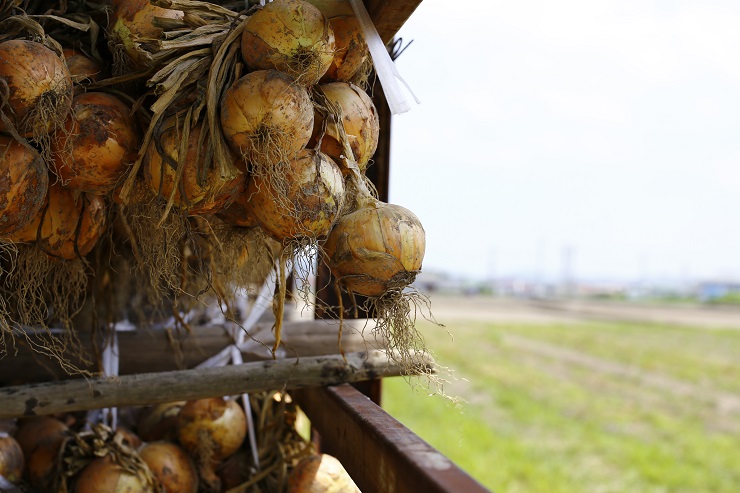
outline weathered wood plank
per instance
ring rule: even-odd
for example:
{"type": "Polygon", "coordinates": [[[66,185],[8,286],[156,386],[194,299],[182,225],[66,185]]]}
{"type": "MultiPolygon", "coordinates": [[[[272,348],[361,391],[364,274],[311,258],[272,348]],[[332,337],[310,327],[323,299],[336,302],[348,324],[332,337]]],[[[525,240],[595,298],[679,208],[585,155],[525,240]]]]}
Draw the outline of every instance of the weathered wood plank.
{"type": "Polygon", "coordinates": [[[79,379],[0,388],[0,419],[114,407],[139,406],[183,400],[188,400],[276,389],[292,389],[315,386],[323,386],[389,376],[400,375],[402,370],[382,351],[372,351],[365,353],[348,353],[345,361],[338,355],[254,362],[241,365],[132,375],[108,379],[83,380],[79,379]]]}
{"type": "Polygon", "coordinates": [[[384,43],[389,43],[418,6],[420,5],[422,0],[365,0],[365,4],[373,22],[380,36],[384,43]]]}
{"type": "Polygon", "coordinates": [[[490,493],[486,489],[439,452],[350,385],[342,385],[337,387],[296,390],[292,394],[319,434],[322,451],[338,457],[362,492],[426,493],[490,493]]]}

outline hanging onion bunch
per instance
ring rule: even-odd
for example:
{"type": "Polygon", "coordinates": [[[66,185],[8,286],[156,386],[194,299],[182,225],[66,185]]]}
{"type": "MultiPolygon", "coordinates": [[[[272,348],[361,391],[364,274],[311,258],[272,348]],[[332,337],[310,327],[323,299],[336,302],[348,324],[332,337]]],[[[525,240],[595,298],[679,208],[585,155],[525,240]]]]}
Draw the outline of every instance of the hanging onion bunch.
{"type": "Polygon", "coordinates": [[[0,237],[18,231],[33,220],[44,203],[48,187],[48,175],[46,166],[41,157],[32,147],[23,144],[14,138],[9,136],[0,135],[0,178],[4,184],[0,188],[0,237]]]}
{"type": "Polygon", "coordinates": [[[334,58],[335,49],[334,34],[327,18],[314,6],[304,0],[274,0],[248,18],[241,40],[242,57],[251,70],[275,69],[287,74],[300,84],[307,86],[315,84],[326,73],[334,58]]]}

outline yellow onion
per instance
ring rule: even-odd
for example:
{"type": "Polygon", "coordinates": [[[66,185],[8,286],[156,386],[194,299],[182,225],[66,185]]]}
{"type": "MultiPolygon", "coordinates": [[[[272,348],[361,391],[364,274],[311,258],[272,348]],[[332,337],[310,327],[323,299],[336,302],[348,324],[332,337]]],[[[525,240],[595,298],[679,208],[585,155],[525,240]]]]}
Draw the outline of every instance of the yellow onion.
{"type": "Polygon", "coordinates": [[[135,474],[114,462],[108,457],[101,457],[92,461],[80,472],[75,481],[73,491],[75,493],[154,493],[154,488],[148,484],[144,476],[135,474]]]}
{"type": "Polygon", "coordinates": [[[425,249],[425,232],[419,220],[410,210],[397,205],[388,204],[378,201],[370,201],[353,212],[341,218],[331,232],[322,248],[332,271],[344,287],[356,293],[373,297],[380,296],[392,289],[400,289],[412,283],[421,267],[425,249]]]}
{"type": "Polygon", "coordinates": [[[227,491],[240,485],[249,480],[252,474],[250,468],[254,467],[250,454],[246,450],[241,449],[218,466],[216,473],[221,482],[222,490],[227,491]]]}
{"type": "Polygon", "coordinates": [[[234,454],[240,447],[246,435],[246,417],[244,412],[235,400],[229,400],[222,398],[207,398],[187,402],[178,415],[178,438],[180,443],[186,450],[202,459],[209,458],[214,462],[218,462],[234,454]]]}
{"type": "Polygon", "coordinates": [[[34,220],[20,230],[7,236],[11,242],[31,242],[36,240],[39,247],[53,257],[69,260],[87,255],[92,249],[105,230],[106,218],[104,200],[99,196],[86,193],[78,193],[64,187],[57,183],[49,187],[46,203],[34,220]]]}
{"type": "Polygon", "coordinates": [[[230,225],[248,228],[258,226],[258,222],[251,212],[251,207],[249,204],[249,195],[246,193],[242,193],[237,195],[237,196],[233,203],[216,215],[230,225]]]}
{"type": "Polygon", "coordinates": [[[0,436],[0,475],[10,482],[15,484],[21,480],[24,468],[24,456],[21,448],[17,441],[12,436],[0,436]]]}
{"type": "Polygon", "coordinates": [[[66,187],[76,190],[101,193],[111,190],[119,181],[128,169],[128,165],[136,159],[140,141],[136,122],[132,116],[129,106],[114,96],[99,92],[86,92],[73,99],[72,113],[66,123],[64,129],[56,132],[51,144],[54,171],[66,187]]]}
{"type": "Polygon", "coordinates": [[[26,456],[26,475],[29,482],[35,487],[43,491],[47,491],[52,490],[56,477],[57,471],[56,469],[58,456],[63,443],[63,437],[55,441],[44,442],[38,445],[31,454],[26,456]]]}
{"type": "Polygon", "coordinates": [[[57,419],[47,416],[39,416],[21,419],[18,423],[18,427],[14,435],[21,447],[25,456],[29,457],[38,446],[47,443],[60,443],[67,435],[69,430],[67,426],[57,419]]]}
{"type": "Polygon", "coordinates": [[[263,229],[276,240],[283,241],[298,237],[319,238],[328,234],[344,202],[344,184],[341,172],[336,164],[324,154],[310,149],[304,149],[296,158],[288,162],[284,175],[275,177],[253,176],[247,188],[251,213],[263,229]]]}
{"type": "MultiPolygon", "coordinates": [[[[336,82],[319,86],[329,102],[340,107],[343,118],[341,122],[354,159],[361,171],[365,170],[369,161],[377,149],[380,131],[378,113],[370,97],[360,88],[354,84],[343,82],[336,82]]],[[[340,138],[340,131],[334,121],[328,121],[326,128],[326,132],[322,139],[321,150],[342,164],[340,156],[345,154],[340,138]]],[[[315,117],[314,132],[312,138],[312,143],[317,141],[323,124],[323,116],[317,111],[315,117]]]]}
{"type": "Polygon", "coordinates": [[[164,440],[174,440],[177,436],[177,417],[186,401],[179,401],[177,402],[159,404],[144,410],[137,421],[137,431],[142,440],[149,442],[164,440]]]}
{"type": "MultiPolygon", "coordinates": [[[[1,110],[18,132],[24,136],[37,138],[48,134],[64,122],[70,110],[73,96],[73,83],[68,69],[62,58],[42,44],[25,40],[11,40],[0,43],[0,78],[4,79],[8,89],[8,95],[0,94],[0,98],[7,98],[8,106],[1,110]]],[[[0,120],[0,132],[9,130],[0,120]]]]}
{"type": "Polygon", "coordinates": [[[295,85],[287,75],[274,70],[260,70],[246,75],[235,82],[225,93],[222,99],[220,118],[224,135],[232,149],[251,161],[261,163],[272,163],[291,158],[308,143],[312,132],[314,120],[313,108],[308,93],[305,88],[295,85]]]}
{"type": "Polygon", "coordinates": [[[80,51],[72,48],[66,48],[62,51],[73,82],[77,83],[95,82],[101,79],[103,69],[101,63],[94,59],[89,57],[80,51]]]}
{"type": "Polygon", "coordinates": [[[123,444],[135,450],[139,449],[143,443],[141,438],[135,433],[131,430],[125,427],[118,426],[115,431],[115,433],[120,439],[123,444]]]}
{"type": "Polygon", "coordinates": [[[350,81],[353,77],[370,58],[370,53],[357,18],[353,15],[343,15],[328,18],[335,35],[336,50],[332,61],[326,73],[322,78],[322,81],[350,81]]]}
{"type": "Polygon", "coordinates": [[[23,144],[8,136],[0,135],[0,236],[17,231],[33,220],[43,205],[48,188],[48,175],[46,166],[40,155],[32,148],[23,144]]]}
{"type": "Polygon", "coordinates": [[[118,66],[117,70],[122,73],[131,70],[140,70],[148,68],[153,64],[151,57],[152,44],[158,40],[163,32],[162,28],[155,25],[155,18],[172,19],[177,20],[182,19],[185,14],[181,11],[159,7],[151,4],[149,0],[122,0],[113,2],[113,11],[109,21],[108,32],[110,49],[118,66]]]}
{"type": "Polygon", "coordinates": [[[308,86],[315,84],[325,74],[334,57],[335,48],[334,35],[328,20],[316,7],[302,0],[274,0],[255,13],[247,20],[241,40],[241,50],[243,59],[251,70],[275,69],[288,74],[302,84],[308,86]]]}
{"type": "MultiPolygon", "coordinates": [[[[239,193],[244,191],[246,180],[246,174],[242,172],[233,179],[226,181],[221,178],[219,170],[215,163],[207,161],[206,150],[206,142],[201,142],[202,124],[198,124],[195,128],[191,129],[188,137],[186,155],[182,157],[184,169],[178,183],[176,182],[177,174],[176,166],[181,159],[180,148],[182,142],[181,127],[170,122],[171,126],[163,132],[160,139],[153,139],[146,152],[144,168],[144,178],[151,191],[167,200],[175,189],[173,204],[178,207],[188,210],[189,214],[200,214],[218,211],[233,201],[239,193]],[[163,160],[163,154],[167,159],[163,160]]],[[[232,156],[235,166],[244,169],[240,161],[232,156]]]]}
{"type": "Polygon", "coordinates": [[[335,457],[327,454],[311,455],[301,460],[289,474],[287,482],[287,493],[360,493],[359,489],[342,465],[335,457]]]}
{"type": "Polygon", "coordinates": [[[191,459],[182,448],[173,443],[161,441],[146,444],[138,452],[162,487],[163,493],[197,493],[198,487],[198,479],[196,470],[191,459]]]}

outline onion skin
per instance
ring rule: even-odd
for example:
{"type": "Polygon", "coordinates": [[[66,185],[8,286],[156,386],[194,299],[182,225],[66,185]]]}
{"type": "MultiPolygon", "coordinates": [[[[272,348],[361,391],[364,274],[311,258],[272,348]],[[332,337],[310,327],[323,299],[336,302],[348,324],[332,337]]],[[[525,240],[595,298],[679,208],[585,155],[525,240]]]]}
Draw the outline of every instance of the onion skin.
{"type": "MultiPolygon", "coordinates": [[[[234,179],[224,182],[215,163],[206,164],[205,145],[201,147],[200,136],[203,126],[199,124],[190,131],[182,176],[178,186],[176,179],[177,171],[163,160],[154,140],[150,144],[145,155],[144,179],[153,193],[161,196],[164,200],[168,200],[173,189],[177,186],[174,198],[174,205],[187,210],[190,215],[219,211],[235,200],[237,195],[245,190],[247,175],[243,172],[237,175],[234,179]],[[210,166],[203,183],[198,183],[204,166],[210,166]]],[[[162,133],[160,141],[164,154],[175,163],[179,160],[179,147],[181,138],[179,130],[174,127],[162,133]]],[[[234,157],[235,167],[245,169],[241,163],[234,157]]]]}
{"type": "Polygon", "coordinates": [[[141,478],[124,470],[120,465],[116,464],[106,457],[92,460],[80,473],[76,479],[73,491],[75,493],[152,493],[155,491],[141,478]]]}
{"type": "Polygon", "coordinates": [[[146,463],[162,487],[164,493],[198,493],[198,479],[196,470],[190,458],[182,448],[173,443],[161,441],[146,444],[139,450],[139,454],[146,463]]]}
{"type": "MultiPolygon", "coordinates": [[[[319,86],[327,99],[341,108],[343,116],[342,122],[353,157],[360,170],[364,171],[377,148],[380,132],[379,117],[374,104],[366,92],[354,84],[342,82],[335,82],[319,86]]],[[[322,141],[321,150],[339,163],[343,163],[341,156],[345,154],[344,150],[340,142],[339,131],[335,123],[329,123],[322,141]]],[[[310,145],[317,141],[323,120],[320,114],[316,111],[314,130],[310,145]]]]}
{"type": "Polygon", "coordinates": [[[246,192],[238,194],[234,202],[217,214],[223,221],[231,225],[248,228],[258,226],[259,224],[251,211],[251,207],[249,204],[249,196],[246,192]]]}
{"type": "Polygon", "coordinates": [[[334,457],[327,454],[320,454],[307,457],[300,461],[288,476],[287,487],[287,493],[360,493],[360,491],[340,462],[334,457]]]}
{"type": "Polygon", "coordinates": [[[25,418],[19,421],[18,428],[14,435],[21,447],[25,456],[29,457],[36,448],[46,443],[57,443],[62,441],[67,435],[69,428],[62,422],[54,418],[47,416],[40,416],[38,417],[25,418]]]}
{"type": "Polygon", "coordinates": [[[5,437],[0,437],[0,475],[10,482],[15,483],[21,480],[24,467],[24,457],[22,449],[16,440],[13,437],[7,436],[5,437]]]}
{"type": "Polygon", "coordinates": [[[33,220],[43,205],[48,191],[49,181],[46,166],[40,155],[33,149],[22,144],[11,137],[0,135],[0,236],[18,231],[33,220]]]}
{"type": "Polygon", "coordinates": [[[70,260],[87,255],[95,245],[105,230],[106,218],[104,200],[99,196],[91,194],[79,194],[56,183],[50,186],[47,197],[47,203],[33,221],[17,232],[6,237],[12,242],[31,242],[38,239],[37,244],[48,254],[59,259],[70,260]]]}
{"type": "MultiPolygon", "coordinates": [[[[71,76],[65,62],[55,53],[40,43],[23,40],[11,40],[0,43],[0,78],[4,78],[9,90],[9,109],[4,109],[5,114],[19,133],[26,137],[35,137],[48,134],[65,120],[71,108],[73,93],[73,86],[71,76]]],[[[0,121],[0,131],[8,131],[4,124],[0,121]]]]}
{"type": "Polygon", "coordinates": [[[345,16],[330,17],[329,21],[335,35],[336,50],[331,64],[321,80],[322,82],[335,81],[350,81],[370,56],[369,48],[366,43],[359,23],[354,15],[343,15],[345,16]]]}
{"type": "Polygon", "coordinates": [[[192,454],[199,455],[210,455],[212,460],[218,462],[234,454],[242,444],[246,435],[246,416],[240,406],[233,400],[227,400],[223,398],[209,398],[186,402],[178,416],[178,438],[182,446],[192,454]],[[210,445],[203,442],[204,436],[213,448],[207,454],[203,454],[203,447],[210,445]]]}
{"type": "Polygon", "coordinates": [[[288,187],[285,193],[276,191],[269,179],[259,176],[253,176],[247,188],[251,213],[263,229],[276,240],[283,241],[301,237],[318,238],[326,236],[331,229],[344,202],[344,184],[341,172],[336,164],[324,154],[306,148],[296,158],[288,163],[289,168],[280,180],[288,187]]]}
{"type": "Polygon", "coordinates": [[[260,70],[246,75],[235,82],[223,95],[220,116],[223,132],[231,148],[251,162],[272,163],[291,158],[306,146],[312,133],[314,122],[313,106],[307,91],[294,83],[286,74],[273,70],[260,70]]]}
{"type": "Polygon", "coordinates": [[[331,232],[322,248],[332,271],[344,287],[358,294],[374,297],[379,297],[390,290],[403,288],[412,282],[421,268],[425,249],[425,233],[420,221],[411,211],[400,206],[377,201],[373,204],[365,206],[341,218],[331,232]]]}
{"type": "Polygon", "coordinates": [[[137,424],[137,431],[142,440],[149,442],[165,440],[174,440],[177,436],[177,417],[186,401],[179,401],[170,403],[158,404],[144,411],[139,418],[137,424]]]}
{"type": "Polygon", "coordinates": [[[102,76],[103,69],[101,64],[97,61],[87,56],[80,51],[66,47],[63,51],[64,57],[73,82],[76,83],[97,82],[102,76]]]}
{"type": "Polygon", "coordinates": [[[302,0],[274,0],[255,13],[247,20],[241,41],[242,58],[252,70],[274,69],[288,74],[298,82],[306,86],[314,85],[326,72],[334,58],[335,46],[334,34],[328,20],[319,9],[302,0]]]}
{"type": "Polygon", "coordinates": [[[104,193],[112,189],[126,172],[129,164],[135,160],[140,142],[136,122],[130,113],[130,108],[120,99],[105,93],[87,92],[74,98],[71,115],[65,124],[65,130],[56,132],[52,145],[54,171],[66,187],[76,190],[98,193],[104,193]]]}

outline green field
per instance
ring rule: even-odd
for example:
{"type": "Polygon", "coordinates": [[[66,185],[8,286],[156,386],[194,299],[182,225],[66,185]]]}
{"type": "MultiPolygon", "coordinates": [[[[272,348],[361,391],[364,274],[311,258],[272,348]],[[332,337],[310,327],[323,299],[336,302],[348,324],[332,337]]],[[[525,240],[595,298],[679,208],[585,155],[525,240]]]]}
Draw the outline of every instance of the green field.
{"type": "Polygon", "coordinates": [[[465,400],[460,410],[440,396],[429,396],[420,388],[400,379],[384,380],[383,407],[490,489],[498,493],[740,493],[740,330],[711,330],[654,324],[583,322],[564,324],[533,324],[446,320],[446,329],[422,321],[419,326],[439,362],[455,370],[453,379],[444,390],[465,400]]]}

